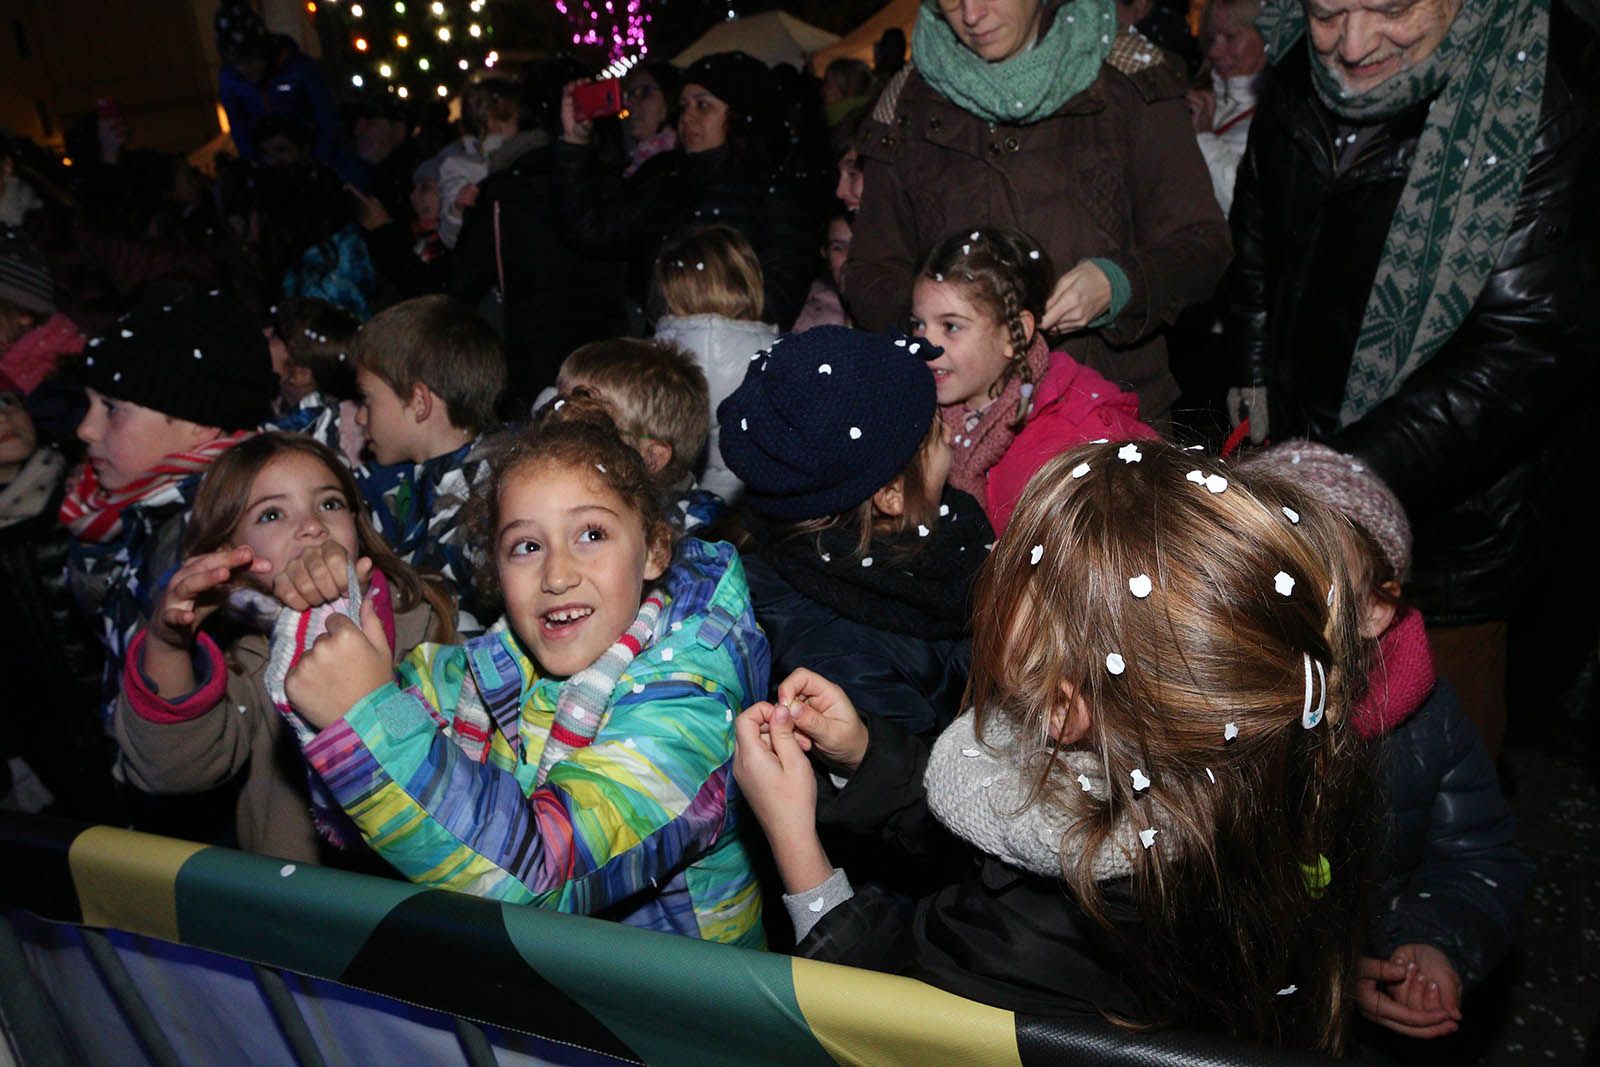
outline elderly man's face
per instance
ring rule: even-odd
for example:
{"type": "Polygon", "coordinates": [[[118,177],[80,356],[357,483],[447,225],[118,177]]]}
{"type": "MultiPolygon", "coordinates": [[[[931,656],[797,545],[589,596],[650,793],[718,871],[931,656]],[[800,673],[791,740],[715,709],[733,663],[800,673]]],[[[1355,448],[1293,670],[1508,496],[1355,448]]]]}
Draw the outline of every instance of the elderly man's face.
{"type": "Polygon", "coordinates": [[[1311,40],[1319,59],[1353,93],[1361,95],[1428,57],[1438,47],[1460,9],[1462,0],[1305,0],[1311,40]]]}

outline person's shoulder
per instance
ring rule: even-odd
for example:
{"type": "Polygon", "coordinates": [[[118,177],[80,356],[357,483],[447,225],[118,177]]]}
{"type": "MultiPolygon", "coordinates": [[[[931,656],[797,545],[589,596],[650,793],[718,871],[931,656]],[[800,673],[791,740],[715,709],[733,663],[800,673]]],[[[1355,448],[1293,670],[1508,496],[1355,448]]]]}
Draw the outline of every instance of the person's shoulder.
{"type": "Polygon", "coordinates": [[[1187,78],[1179,62],[1135,29],[1128,28],[1118,35],[1103,63],[1099,81],[1109,97],[1125,99],[1129,103],[1148,104],[1182,97],[1188,88],[1187,78]]]}
{"type": "Polygon", "coordinates": [[[673,599],[675,616],[704,611],[715,607],[736,612],[748,607],[750,601],[748,585],[741,556],[731,543],[720,541],[712,542],[685,536],[677,543],[672,564],[664,577],[665,589],[673,599]]]}

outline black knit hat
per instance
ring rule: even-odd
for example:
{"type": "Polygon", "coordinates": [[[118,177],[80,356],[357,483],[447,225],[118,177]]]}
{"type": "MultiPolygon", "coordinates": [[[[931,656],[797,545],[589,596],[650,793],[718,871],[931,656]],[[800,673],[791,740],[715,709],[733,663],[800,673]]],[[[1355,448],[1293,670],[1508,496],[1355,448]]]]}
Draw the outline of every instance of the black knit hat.
{"type": "Polygon", "coordinates": [[[908,349],[918,341],[895,340],[831,324],[784,337],[752,360],[743,383],[718,407],[719,443],[724,462],[745,484],[745,499],[755,511],[775,518],[798,521],[838,514],[863,502],[907,468],[928,432],[938,406],[933,377],[924,361],[908,349]]]}
{"type": "Polygon", "coordinates": [[[746,53],[734,51],[713,54],[700,58],[682,73],[682,84],[699,84],[751,123],[764,130],[777,111],[777,87],[773,74],[765,64],[746,53]]]}
{"type": "Polygon", "coordinates": [[[44,257],[22,232],[13,227],[0,228],[0,299],[17,307],[42,315],[51,315],[54,311],[54,298],[53,283],[44,257]]]}
{"type": "Polygon", "coordinates": [[[235,302],[215,292],[184,296],[163,303],[152,299],[89,342],[79,376],[83,384],[107,396],[145,406],[166,415],[229,431],[252,427],[266,419],[278,387],[265,337],[260,327],[235,302]]]}

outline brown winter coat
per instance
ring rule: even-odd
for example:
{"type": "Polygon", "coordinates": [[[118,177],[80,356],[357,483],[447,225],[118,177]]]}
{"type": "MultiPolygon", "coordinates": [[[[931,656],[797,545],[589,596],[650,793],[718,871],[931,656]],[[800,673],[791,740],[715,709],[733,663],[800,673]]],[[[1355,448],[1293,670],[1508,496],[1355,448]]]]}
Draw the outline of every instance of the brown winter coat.
{"type": "MultiPolygon", "coordinates": [[[[252,633],[236,640],[229,651],[226,693],[221,703],[190,720],[170,723],[152,722],[135,712],[125,691],[118,698],[114,720],[115,736],[121,751],[120,768],[130,784],[150,794],[184,794],[210,790],[244,774],[235,812],[239,847],[246,851],[299,862],[323,863],[335,849],[322,843],[312,821],[306,767],[292,732],[269,700],[263,681],[268,659],[268,635],[252,633]]],[[[395,617],[395,645],[401,656],[430,638],[437,616],[425,601],[395,617]]]]}
{"type": "Polygon", "coordinates": [[[1025,126],[991,126],[938,93],[912,68],[889,83],[857,141],[866,172],[863,198],[844,275],[845,295],[860,326],[877,331],[902,322],[908,310],[914,270],[922,256],[949,233],[980,225],[1017,227],[1040,242],[1061,274],[1087,257],[1112,259],[1129,275],[1131,298],[1117,319],[1102,329],[1071,334],[1056,346],[1140,396],[1140,414],[1147,422],[1163,417],[1179,394],[1160,333],[1186,306],[1210,299],[1231,257],[1228,225],[1216,203],[1183,98],[1184,82],[1141,37],[1125,35],[1093,83],[1044,121],[1025,126]]]}

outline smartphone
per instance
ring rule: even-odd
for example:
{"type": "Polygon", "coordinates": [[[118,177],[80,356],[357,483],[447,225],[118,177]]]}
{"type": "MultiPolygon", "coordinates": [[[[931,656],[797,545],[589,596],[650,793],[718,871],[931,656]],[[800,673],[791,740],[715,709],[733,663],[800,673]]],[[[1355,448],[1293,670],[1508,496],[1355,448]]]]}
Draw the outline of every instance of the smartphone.
{"type": "Polygon", "coordinates": [[[579,122],[587,122],[599,118],[617,115],[623,111],[621,82],[620,78],[609,78],[577,86],[573,90],[573,101],[575,117],[579,122]]]}

